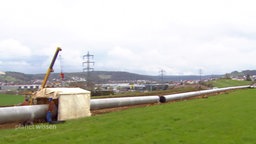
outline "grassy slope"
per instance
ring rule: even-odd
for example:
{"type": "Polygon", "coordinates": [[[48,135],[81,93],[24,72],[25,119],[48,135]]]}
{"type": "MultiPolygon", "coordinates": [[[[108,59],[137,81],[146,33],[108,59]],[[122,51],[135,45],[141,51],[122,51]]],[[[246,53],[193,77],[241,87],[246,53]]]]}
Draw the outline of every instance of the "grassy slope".
{"type": "Polygon", "coordinates": [[[87,118],[69,121],[63,124],[56,125],[56,129],[35,129],[1,130],[0,143],[31,143],[35,144],[40,143],[58,143],[62,144],[67,143],[105,143],[139,143],[137,144],[146,143],[144,144],[153,143],[185,143],[196,144],[201,143],[210,144],[223,143],[221,144],[236,143],[252,143],[256,141],[255,133],[256,131],[256,119],[255,115],[256,107],[255,108],[256,93],[256,89],[251,89],[247,90],[240,90],[232,92],[229,94],[224,94],[206,99],[197,99],[193,100],[147,107],[141,108],[135,108],[123,111],[110,113],[87,118]]]}
{"type": "Polygon", "coordinates": [[[4,94],[0,94],[0,106],[13,105],[20,103],[24,101],[24,97],[22,96],[16,95],[4,94]]]}
{"type": "Polygon", "coordinates": [[[215,80],[210,82],[214,87],[218,87],[220,88],[234,86],[249,85],[253,83],[250,81],[242,81],[227,79],[217,79],[219,80],[215,80]]]}

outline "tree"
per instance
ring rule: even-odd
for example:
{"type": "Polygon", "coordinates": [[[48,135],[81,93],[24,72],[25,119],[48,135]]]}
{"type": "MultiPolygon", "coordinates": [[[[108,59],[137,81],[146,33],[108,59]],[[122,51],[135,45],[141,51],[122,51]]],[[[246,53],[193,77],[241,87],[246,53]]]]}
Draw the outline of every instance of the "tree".
{"type": "Polygon", "coordinates": [[[252,81],[252,80],[249,74],[247,74],[246,77],[246,81],[252,81]]]}

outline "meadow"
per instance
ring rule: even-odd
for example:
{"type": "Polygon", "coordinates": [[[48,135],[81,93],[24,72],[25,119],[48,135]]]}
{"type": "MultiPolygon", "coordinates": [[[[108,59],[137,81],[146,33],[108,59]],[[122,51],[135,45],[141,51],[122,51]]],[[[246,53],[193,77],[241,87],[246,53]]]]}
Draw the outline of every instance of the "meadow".
{"type": "Polygon", "coordinates": [[[215,144],[219,143],[224,144],[231,144],[240,143],[247,144],[255,143],[256,139],[255,135],[256,129],[256,119],[255,115],[256,109],[255,105],[256,97],[256,89],[244,89],[229,92],[215,96],[211,96],[207,98],[190,100],[156,105],[152,106],[147,106],[139,108],[132,108],[127,110],[98,115],[86,118],[67,121],[65,123],[56,125],[40,124],[29,127],[20,127],[18,126],[14,129],[10,129],[0,130],[1,135],[0,139],[0,143],[30,143],[35,144],[44,143],[53,144],[78,143],[101,144],[112,143],[124,144],[128,143],[143,144],[161,144],[165,143],[180,144],[184,143],[195,144],[215,144]]]}
{"type": "Polygon", "coordinates": [[[208,84],[209,82],[212,86],[220,88],[228,87],[233,86],[249,85],[253,84],[252,83],[252,81],[242,81],[238,80],[226,79],[216,79],[218,80],[209,81],[208,84]]]}
{"type": "Polygon", "coordinates": [[[17,95],[7,94],[0,94],[0,106],[4,106],[15,105],[23,102],[24,100],[24,96],[17,95]]]}

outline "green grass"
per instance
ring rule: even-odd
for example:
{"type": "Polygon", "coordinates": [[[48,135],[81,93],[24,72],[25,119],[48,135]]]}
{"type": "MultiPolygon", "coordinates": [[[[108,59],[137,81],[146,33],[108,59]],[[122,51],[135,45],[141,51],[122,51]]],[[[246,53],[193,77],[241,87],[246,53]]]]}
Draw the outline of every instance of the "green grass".
{"type": "Polygon", "coordinates": [[[16,81],[21,81],[11,76],[1,75],[0,76],[0,80],[3,81],[11,82],[16,81]]]}
{"type": "Polygon", "coordinates": [[[210,81],[210,84],[214,86],[212,87],[216,87],[220,88],[234,86],[249,85],[253,83],[250,81],[241,81],[237,80],[225,79],[217,79],[219,80],[210,81]]]}
{"type": "Polygon", "coordinates": [[[0,106],[15,105],[20,103],[24,101],[24,97],[19,95],[4,94],[0,94],[0,106]]]}
{"type": "Polygon", "coordinates": [[[256,109],[255,103],[256,99],[256,89],[248,89],[244,90],[239,90],[203,99],[197,99],[186,101],[158,105],[139,108],[135,108],[123,111],[116,112],[80,119],[69,121],[63,124],[53,125],[54,127],[48,129],[46,128],[37,129],[33,127],[22,129],[18,129],[0,130],[1,134],[0,143],[29,143],[34,144],[45,143],[50,144],[81,143],[94,144],[107,143],[111,144],[115,143],[122,144],[132,143],[139,144],[162,144],[166,143],[179,144],[185,143],[194,144],[237,144],[250,144],[256,142],[255,131],[256,133],[256,119],[255,115],[256,109]]]}

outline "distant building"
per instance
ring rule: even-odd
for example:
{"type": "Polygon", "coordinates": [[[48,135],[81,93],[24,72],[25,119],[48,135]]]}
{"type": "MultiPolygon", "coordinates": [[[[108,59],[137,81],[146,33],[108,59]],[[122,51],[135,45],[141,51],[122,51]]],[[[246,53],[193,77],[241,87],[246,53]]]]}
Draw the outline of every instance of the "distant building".
{"type": "Polygon", "coordinates": [[[20,85],[18,88],[18,90],[38,90],[40,87],[40,85],[20,85]]]}
{"type": "Polygon", "coordinates": [[[22,90],[38,90],[40,87],[40,85],[4,85],[6,86],[1,86],[0,89],[1,90],[13,91],[22,90]]]}

